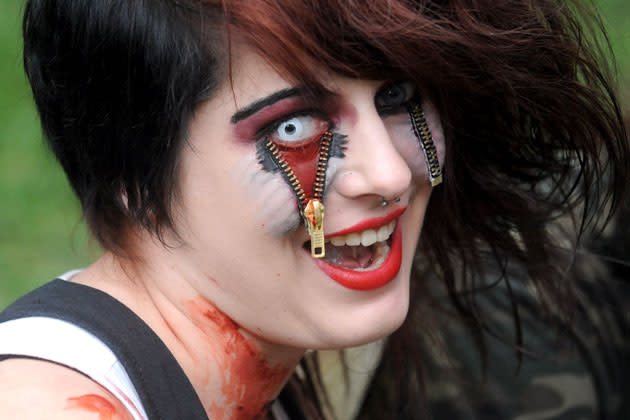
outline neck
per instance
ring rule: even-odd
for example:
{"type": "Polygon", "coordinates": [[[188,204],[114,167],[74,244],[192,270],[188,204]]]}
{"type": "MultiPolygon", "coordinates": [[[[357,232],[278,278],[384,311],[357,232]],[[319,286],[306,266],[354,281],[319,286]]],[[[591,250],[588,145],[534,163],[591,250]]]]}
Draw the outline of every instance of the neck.
{"type": "Polygon", "coordinates": [[[281,350],[246,332],[205,298],[199,296],[182,301],[182,311],[187,318],[185,321],[187,328],[194,328],[196,334],[189,337],[178,336],[179,326],[168,324],[181,345],[186,345],[188,360],[193,362],[188,373],[204,404],[211,419],[249,419],[262,418],[269,403],[274,400],[292,372],[298,360],[283,354],[281,350]],[[206,366],[202,371],[201,366],[206,366]]]}
{"type": "Polygon", "coordinates": [[[153,271],[122,269],[116,258],[107,254],[77,277],[76,281],[101,289],[122,301],[141,317],[156,333],[171,351],[191,382],[211,419],[216,420],[264,419],[269,404],[275,399],[290,376],[303,354],[303,350],[270,343],[242,328],[201,293],[183,276],[171,267],[154,267],[153,271]]]}

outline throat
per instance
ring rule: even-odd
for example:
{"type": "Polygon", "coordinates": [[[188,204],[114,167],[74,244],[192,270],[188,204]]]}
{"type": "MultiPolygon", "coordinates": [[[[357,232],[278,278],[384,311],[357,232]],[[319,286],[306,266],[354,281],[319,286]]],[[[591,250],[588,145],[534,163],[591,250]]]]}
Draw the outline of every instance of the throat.
{"type": "Polygon", "coordinates": [[[182,303],[198,331],[196,343],[192,343],[194,355],[191,376],[196,379],[193,383],[210,418],[214,420],[245,420],[266,418],[268,408],[290,376],[299,357],[286,363],[272,363],[267,355],[268,349],[262,341],[245,332],[232,320],[220,311],[206,299],[200,297],[182,303]]]}

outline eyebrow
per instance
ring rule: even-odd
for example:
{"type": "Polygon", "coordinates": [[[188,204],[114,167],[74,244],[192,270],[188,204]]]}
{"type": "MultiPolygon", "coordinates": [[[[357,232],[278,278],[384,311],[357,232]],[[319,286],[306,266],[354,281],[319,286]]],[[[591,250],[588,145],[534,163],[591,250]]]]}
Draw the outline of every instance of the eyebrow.
{"type": "Polygon", "coordinates": [[[262,109],[288,97],[300,96],[303,92],[303,90],[299,88],[295,87],[293,88],[289,88],[278,91],[266,97],[260,99],[240,109],[232,115],[230,122],[234,124],[247,118],[253,115],[262,109]]]}

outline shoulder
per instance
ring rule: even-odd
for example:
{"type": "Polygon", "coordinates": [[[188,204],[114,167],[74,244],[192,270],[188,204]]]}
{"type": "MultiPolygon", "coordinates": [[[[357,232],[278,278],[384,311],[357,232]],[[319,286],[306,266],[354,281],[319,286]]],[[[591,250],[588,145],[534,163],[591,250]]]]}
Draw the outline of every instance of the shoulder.
{"type": "Polygon", "coordinates": [[[31,359],[8,359],[0,363],[0,418],[26,418],[34,420],[54,420],[58,419],[73,420],[107,419],[114,420],[132,420],[133,418],[118,399],[101,386],[84,375],[66,367],[49,362],[31,359]]]}

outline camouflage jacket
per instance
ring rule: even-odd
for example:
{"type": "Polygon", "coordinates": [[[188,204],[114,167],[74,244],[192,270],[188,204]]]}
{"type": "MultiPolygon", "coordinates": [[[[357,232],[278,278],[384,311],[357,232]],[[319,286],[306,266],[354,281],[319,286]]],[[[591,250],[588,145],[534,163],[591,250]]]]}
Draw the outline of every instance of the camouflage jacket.
{"type": "Polygon", "coordinates": [[[479,295],[478,303],[489,317],[487,340],[488,347],[487,370],[482,372],[479,353],[470,335],[455,323],[445,323],[439,332],[442,346],[424,345],[428,356],[427,387],[430,411],[434,419],[466,420],[630,420],[630,283],[606,271],[596,270],[578,281],[580,301],[571,330],[557,330],[543,317],[535,303],[534,293],[528,290],[515,290],[520,305],[524,346],[520,363],[515,346],[510,304],[504,289],[500,286],[479,295]]]}

